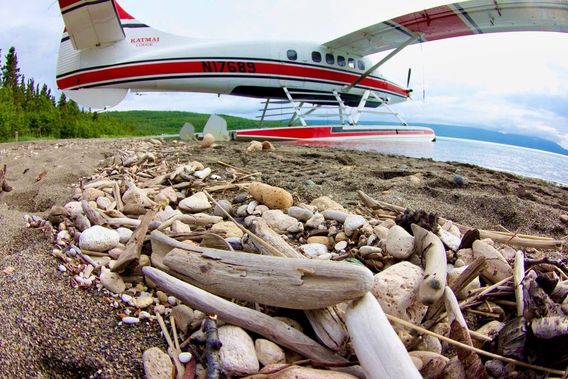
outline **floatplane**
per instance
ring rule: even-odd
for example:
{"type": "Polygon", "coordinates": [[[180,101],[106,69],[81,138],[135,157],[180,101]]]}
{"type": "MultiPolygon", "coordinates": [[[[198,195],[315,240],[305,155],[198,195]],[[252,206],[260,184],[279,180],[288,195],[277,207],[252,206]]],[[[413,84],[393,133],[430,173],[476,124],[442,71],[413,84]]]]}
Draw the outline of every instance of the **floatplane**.
{"type": "Polygon", "coordinates": [[[58,0],[65,26],[59,52],[57,68],[57,85],[68,97],[85,106],[100,109],[117,105],[129,92],[176,91],[224,94],[264,99],[259,117],[261,122],[285,114],[290,117],[287,127],[266,128],[232,131],[233,138],[252,139],[352,139],[371,138],[426,141],[435,140],[434,132],[430,128],[410,126],[401,119],[396,125],[359,125],[362,113],[388,113],[398,116],[390,106],[409,100],[412,92],[408,82],[403,86],[390,81],[378,72],[378,68],[409,45],[449,38],[488,33],[518,31],[539,31],[568,32],[568,0],[473,0],[439,6],[408,14],[361,29],[325,43],[261,41],[230,42],[182,37],[159,31],[137,20],[113,0],[58,0]],[[336,110],[339,121],[336,125],[308,126],[306,118],[316,115],[319,110],[336,110]],[[371,60],[370,55],[391,50],[389,54],[376,63],[371,60]]]}

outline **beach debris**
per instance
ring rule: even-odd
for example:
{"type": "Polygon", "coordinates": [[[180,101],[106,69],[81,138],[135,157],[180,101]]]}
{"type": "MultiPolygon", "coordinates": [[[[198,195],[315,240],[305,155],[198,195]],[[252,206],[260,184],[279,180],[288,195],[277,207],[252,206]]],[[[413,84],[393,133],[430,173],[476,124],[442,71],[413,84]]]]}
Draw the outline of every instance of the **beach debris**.
{"type": "Polygon", "coordinates": [[[301,375],[326,378],[381,377],[432,377],[444,375],[515,376],[523,369],[563,376],[567,350],[550,346],[568,346],[568,265],[562,241],[510,232],[471,229],[422,210],[412,210],[380,201],[358,191],[360,204],[349,203],[349,209],[325,195],[306,203],[285,189],[250,179],[260,175],[220,161],[204,164],[179,153],[175,142],[141,141],[139,149],[125,149],[106,159],[98,173],[81,181],[72,202],[52,208],[45,217],[25,215],[26,226],[40,228],[56,243],[51,255],[58,260],[54,267],[73,287],[100,292],[121,327],[143,328],[147,323],[159,322],[167,347],[166,354],[158,346],[143,353],[146,377],[191,377],[200,371],[210,375],[254,375],[259,378],[289,378],[301,375]]]}
{"type": "Polygon", "coordinates": [[[260,142],[254,140],[250,142],[247,148],[247,152],[253,152],[262,151],[264,146],[263,147],[263,143],[260,142]]]}
{"type": "Polygon", "coordinates": [[[291,194],[287,191],[281,188],[272,186],[258,182],[253,182],[248,187],[249,192],[254,199],[272,209],[285,209],[290,208],[293,204],[293,199],[291,194]]]}
{"type": "Polygon", "coordinates": [[[0,169],[0,193],[5,192],[10,192],[14,189],[7,183],[6,179],[7,171],[7,165],[3,165],[3,169],[0,169]]]}
{"type": "Polygon", "coordinates": [[[35,181],[38,182],[42,180],[47,176],[48,172],[48,171],[44,169],[36,176],[35,181]]]}
{"type": "Polygon", "coordinates": [[[215,141],[215,136],[214,138],[213,134],[207,133],[203,136],[203,138],[200,144],[200,147],[204,148],[208,148],[212,146],[213,145],[215,141]]]}

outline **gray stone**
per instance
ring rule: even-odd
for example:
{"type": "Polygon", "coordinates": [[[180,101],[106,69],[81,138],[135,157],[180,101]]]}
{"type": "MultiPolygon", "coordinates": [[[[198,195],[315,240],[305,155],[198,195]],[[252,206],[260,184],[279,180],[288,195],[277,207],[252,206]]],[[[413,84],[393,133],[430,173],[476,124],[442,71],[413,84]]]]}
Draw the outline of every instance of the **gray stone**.
{"type": "Polygon", "coordinates": [[[274,343],[268,340],[259,338],[255,342],[255,348],[257,357],[261,364],[265,366],[270,364],[281,363],[285,363],[286,358],[283,349],[274,343]]]}
{"type": "Polygon", "coordinates": [[[242,328],[230,325],[226,325],[218,328],[218,335],[222,345],[220,352],[220,361],[222,369],[229,375],[248,375],[257,373],[259,369],[259,365],[254,344],[251,338],[242,328]]]}
{"type": "Polygon", "coordinates": [[[363,226],[366,222],[365,218],[363,216],[357,215],[348,215],[344,222],[344,231],[347,236],[351,236],[355,231],[363,226]]]}
{"type": "Polygon", "coordinates": [[[270,210],[263,213],[262,217],[270,227],[278,233],[294,233],[303,231],[303,224],[296,219],[285,214],[280,210],[270,210]]]}
{"type": "Polygon", "coordinates": [[[212,207],[207,197],[204,192],[198,192],[189,197],[182,200],[179,204],[180,209],[191,213],[195,213],[203,211],[208,209],[212,207]]]}
{"type": "Polygon", "coordinates": [[[122,278],[116,273],[114,273],[107,269],[103,268],[100,277],[101,284],[107,289],[112,292],[119,294],[125,291],[126,286],[122,278]]]}
{"type": "Polygon", "coordinates": [[[233,210],[231,202],[225,199],[222,199],[217,201],[217,205],[215,207],[213,211],[213,215],[225,218],[227,217],[225,213],[221,210],[224,210],[231,215],[233,214],[233,210]]]}
{"type": "Polygon", "coordinates": [[[295,206],[288,208],[287,212],[289,216],[293,217],[300,221],[308,221],[314,214],[313,212],[307,209],[295,206]]]}
{"type": "Polygon", "coordinates": [[[120,241],[120,236],[115,230],[102,227],[103,226],[95,225],[82,232],[79,239],[79,248],[92,251],[103,252],[112,249],[118,245],[120,241]]]}

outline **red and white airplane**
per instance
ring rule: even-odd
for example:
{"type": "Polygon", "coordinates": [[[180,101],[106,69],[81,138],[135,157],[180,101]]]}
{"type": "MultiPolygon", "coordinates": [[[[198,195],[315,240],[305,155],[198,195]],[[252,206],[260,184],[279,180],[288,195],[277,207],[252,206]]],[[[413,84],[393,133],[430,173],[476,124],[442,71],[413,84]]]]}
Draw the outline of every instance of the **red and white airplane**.
{"type": "Polygon", "coordinates": [[[128,92],[177,91],[225,94],[266,99],[262,111],[261,122],[270,117],[281,117],[285,109],[290,116],[289,127],[258,129],[234,132],[233,136],[239,138],[302,139],[359,138],[383,138],[433,140],[435,136],[431,129],[400,124],[395,126],[377,126],[357,125],[361,113],[389,107],[409,99],[411,90],[386,79],[376,69],[409,44],[476,34],[515,31],[541,31],[568,32],[568,0],[474,0],[440,6],[405,15],[367,27],[323,44],[315,44],[303,41],[284,42],[266,41],[229,42],[182,37],[159,31],[135,19],[113,0],[58,0],[66,28],[60,46],[57,68],[57,85],[67,96],[85,106],[99,109],[114,106],[124,99],[128,92]],[[305,118],[331,106],[337,110],[341,125],[308,127],[305,118]],[[378,63],[371,62],[369,54],[393,50],[378,63]]]}

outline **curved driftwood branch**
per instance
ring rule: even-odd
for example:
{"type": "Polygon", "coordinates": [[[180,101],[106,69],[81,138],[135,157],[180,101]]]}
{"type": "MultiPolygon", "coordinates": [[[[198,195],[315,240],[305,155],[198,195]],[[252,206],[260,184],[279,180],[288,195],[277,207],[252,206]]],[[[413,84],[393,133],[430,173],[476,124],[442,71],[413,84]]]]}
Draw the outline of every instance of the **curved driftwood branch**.
{"type": "Polygon", "coordinates": [[[320,361],[339,363],[348,363],[346,359],[334,353],[285,323],[260,312],[237,305],[182,281],[164,272],[152,267],[144,267],[142,272],[160,288],[176,297],[188,305],[207,314],[215,314],[225,321],[261,335],[308,358],[320,361]]]}

